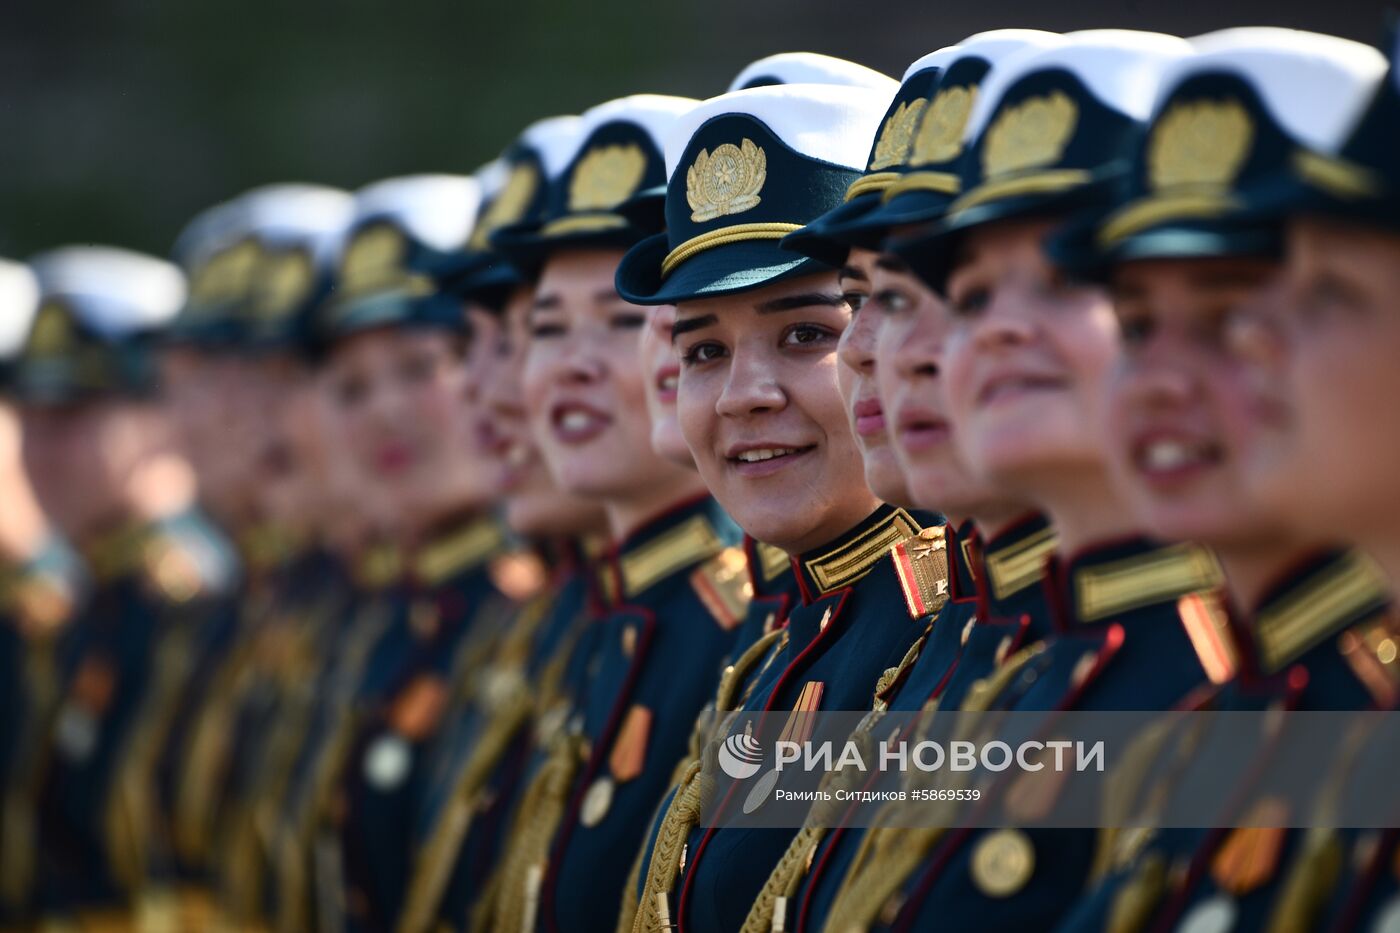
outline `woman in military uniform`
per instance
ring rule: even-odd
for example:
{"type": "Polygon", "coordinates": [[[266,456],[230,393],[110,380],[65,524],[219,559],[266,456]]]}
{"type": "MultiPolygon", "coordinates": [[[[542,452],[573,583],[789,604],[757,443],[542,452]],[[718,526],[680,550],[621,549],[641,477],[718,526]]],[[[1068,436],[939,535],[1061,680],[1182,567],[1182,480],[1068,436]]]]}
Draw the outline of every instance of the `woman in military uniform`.
{"type": "Polygon", "coordinates": [[[543,222],[501,230],[493,240],[536,285],[526,316],[528,339],[523,377],[523,401],[535,440],[559,488],[601,503],[613,541],[601,570],[605,610],[595,629],[578,702],[551,742],[551,755],[525,793],[495,899],[493,929],[610,929],[625,877],[650,815],[686,747],[694,718],[710,695],[746,608],[745,569],[738,530],[719,508],[693,471],[664,459],[652,447],[653,427],[646,413],[640,340],[646,312],[618,296],[611,277],[624,250],[646,232],[617,211],[620,205],[665,180],[659,137],[694,100],[637,94],[586,111],[583,137],[552,181],[543,222]]]}

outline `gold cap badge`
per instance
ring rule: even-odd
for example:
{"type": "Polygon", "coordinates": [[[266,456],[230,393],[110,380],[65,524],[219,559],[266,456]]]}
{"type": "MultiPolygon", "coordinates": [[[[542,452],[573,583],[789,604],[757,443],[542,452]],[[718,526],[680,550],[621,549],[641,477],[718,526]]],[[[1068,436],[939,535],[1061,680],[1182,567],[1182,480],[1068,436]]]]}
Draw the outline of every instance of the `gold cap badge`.
{"type": "Polygon", "coordinates": [[[473,232],[468,245],[475,249],[485,249],[489,244],[489,238],[495,231],[520,221],[524,215],[539,186],[539,174],[533,165],[521,162],[512,169],[504,185],[488,206],[473,232]]]}
{"type": "Polygon", "coordinates": [[[1058,162],[1072,137],[1077,123],[1078,109],[1074,101],[1060,90],[1051,94],[1028,98],[1020,103],[1003,109],[986,135],[982,156],[984,173],[989,179],[1053,165],[1058,162]]]}
{"type": "Polygon", "coordinates": [[[607,210],[615,207],[634,193],[642,182],[646,168],[646,158],[638,144],[595,146],[578,162],[570,181],[568,207],[571,212],[594,210],[607,210]]]}
{"type": "Polygon", "coordinates": [[[341,279],[339,286],[344,293],[354,295],[391,287],[402,278],[402,263],[408,247],[401,232],[392,226],[381,224],[364,229],[354,237],[347,249],[341,265],[341,279]]]}
{"type": "Polygon", "coordinates": [[[40,309],[32,326],[28,342],[28,355],[39,357],[57,357],[70,352],[76,344],[76,337],[69,312],[61,305],[55,302],[47,302],[40,309]]]}
{"type": "Polygon", "coordinates": [[[909,101],[901,102],[885,122],[875,147],[868,169],[877,170],[902,165],[909,154],[916,127],[928,104],[927,98],[917,98],[909,101]]]}
{"type": "Polygon", "coordinates": [[[210,257],[193,275],[190,288],[190,299],[196,303],[202,303],[231,300],[245,294],[260,253],[258,246],[252,240],[245,240],[210,257]]]}
{"type": "Polygon", "coordinates": [[[910,161],[915,166],[948,162],[960,154],[966,125],[977,96],[977,86],[958,86],[941,90],[927,110],[917,130],[910,161]]]}
{"type": "Polygon", "coordinates": [[[693,211],[691,222],[702,223],[722,216],[737,214],[751,209],[760,203],[759,194],[766,180],[766,155],[763,149],[745,137],[739,147],[727,142],[718,146],[712,154],[702,148],[687,173],[687,200],[693,211]]]}
{"type": "Polygon", "coordinates": [[[1241,104],[1236,100],[1200,101],[1175,103],[1158,122],[1149,144],[1147,159],[1150,185],[1157,189],[1193,186],[1216,189],[1228,187],[1244,164],[1252,145],[1254,130],[1249,115],[1241,104]]]}
{"type": "Polygon", "coordinates": [[[258,268],[252,291],[252,308],[257,315],[268,318],[280,318],[289,313],[308,298],[312,289],[315,277],[311,259],[304,251],[298,249],[265,255],[258,268]]]}

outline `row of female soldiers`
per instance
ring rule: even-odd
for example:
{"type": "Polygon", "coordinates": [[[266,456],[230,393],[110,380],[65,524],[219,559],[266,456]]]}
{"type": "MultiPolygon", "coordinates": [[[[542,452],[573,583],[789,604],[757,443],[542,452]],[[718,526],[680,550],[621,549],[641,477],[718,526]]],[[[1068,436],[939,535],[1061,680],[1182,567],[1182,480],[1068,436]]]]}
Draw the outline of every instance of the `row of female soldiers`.
{"type": "MultiPolygon", "coordinates": [[[[3,894],[9,918],[46,929],[514,931],[1396,929],[1400,924],[1397,832],[1317,826],[1303,814],[1222,809],[1214,829],[1043,829],[1028,816],[1055,806],[1056,788],[986,795],[1001,821],[908,827],[895,806],[871,822],[823,805],[786,830],[724,823],[774,771],[731,781],[717,765],[731,714],[760,714],[776,734],[801,738],[816,712],[919,713],[925,731],[944,713],[1394,708],[1400,676],[1389,591],[1400,575],[1400,433],[1383,427],[1400,339],[1400,83],[1394,54],[1322,34],[1244,27],[1189,39],[1126,30],[985,32],[917,59],[899,81],[825,55],[789,54],[756,61],[712,100],[638,94],[533,124],[476,175],[391,178],[351,194],[310,184],[262,187],[202,213],[178,240],[174,264],[117,249],[73,246],[5,269],[4,547],[7,687],[3,894]]],[[[1114,800],[1151,799],[1155,778],[1199,769],[1195,743],[1164,739],[1136,770],[1112,777],[1114,800]]],[[[1257,766],[1220,800],[1255,800],[1287,763],[1260,733],[1257,766]]]]}

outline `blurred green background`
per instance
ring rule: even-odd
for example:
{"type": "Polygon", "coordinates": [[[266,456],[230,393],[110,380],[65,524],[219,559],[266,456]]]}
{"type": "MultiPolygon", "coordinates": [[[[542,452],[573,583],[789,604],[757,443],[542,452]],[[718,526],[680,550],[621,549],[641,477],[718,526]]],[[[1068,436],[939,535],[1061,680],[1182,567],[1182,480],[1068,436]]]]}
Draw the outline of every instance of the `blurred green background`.
{"type": "Polygon", "coordinates": [[[258,184],[294,179],[353,187],[390,175],[424,171],[468,172],[489,159],[526,123],[541,116],[578,111],[610,97],[645,91],[706,97],[720,92],[744,63],[770,52],[806,49],[848,57],[898,76],[911,60],[978,30],[1013,26],[1066,30],[1100,27],[1156,29],[1186,35],[1233,25],[1273,24],[1318,30],[1377,42],[1386,4],[1380,0],[1193,0],[1098,2],[805,0],[516,0],[287,2],[208,0],[135,0],[101,3],[8,2],[0,29],[0,255],[20,257],[67,242],[107,242],[164,254],[185,221],[201,208],[258,184]]]}

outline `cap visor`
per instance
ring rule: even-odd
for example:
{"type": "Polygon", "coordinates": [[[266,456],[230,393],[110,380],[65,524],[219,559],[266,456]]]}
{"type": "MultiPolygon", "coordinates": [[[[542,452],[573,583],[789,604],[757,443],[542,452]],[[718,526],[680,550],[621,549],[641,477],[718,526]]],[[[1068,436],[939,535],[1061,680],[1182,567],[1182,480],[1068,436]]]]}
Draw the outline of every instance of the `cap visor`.
{"type": "Polygon", "coordinates": [[[841,265],[852,247],[870,248],[866,238],[858,236],[853,240],[852,235],[858,220],[880,204],[876,195],[866,195],[842,204],[798,230],[784,237],[780,242],[783,248],[831,265],[841,265]]]}
{"type": "Polygon", "coordinates": [[[790,278],[835,269],[833,264],[795,254],[785,248],[776,240],[756,240],[733,243],[703,251],[686,260],[663,280],[660,272],[662,263],[669,251],[667,235],[659,234],[641,242],[630,250],[619,265],[616,280],[618,292],[626,301],[641,305],[660,305],[749,291],[790,278]]]}

